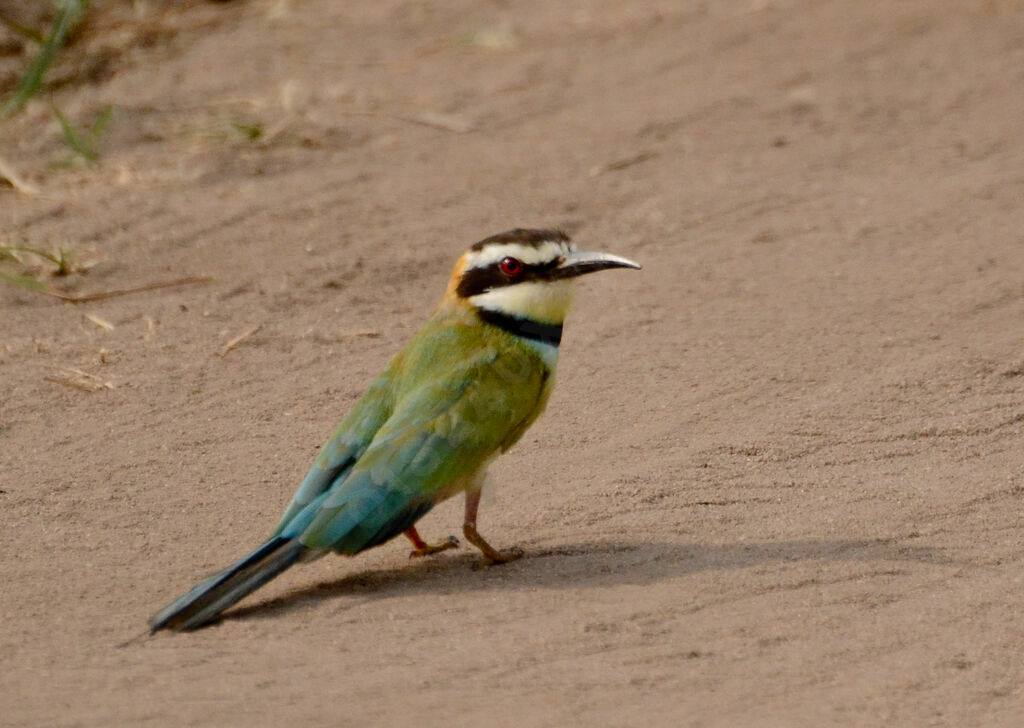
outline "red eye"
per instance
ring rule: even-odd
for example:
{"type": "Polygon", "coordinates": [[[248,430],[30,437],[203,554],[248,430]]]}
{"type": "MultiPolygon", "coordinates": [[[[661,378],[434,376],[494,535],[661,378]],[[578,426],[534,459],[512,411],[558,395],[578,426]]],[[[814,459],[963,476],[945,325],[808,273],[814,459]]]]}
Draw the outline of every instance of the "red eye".
{"type": "Polygon", "coordinates": [[[519,276],[523,271],[523,263],[515,257],[506,257],[501,261],[500,266],[502,272],[509,276],[519,276]]]}

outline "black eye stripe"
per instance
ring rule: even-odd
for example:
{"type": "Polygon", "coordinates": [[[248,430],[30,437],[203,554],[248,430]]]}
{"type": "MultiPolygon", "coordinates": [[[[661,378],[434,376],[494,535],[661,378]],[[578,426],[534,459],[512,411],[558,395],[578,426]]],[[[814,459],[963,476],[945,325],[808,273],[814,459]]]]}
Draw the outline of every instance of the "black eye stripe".
{"type": "Polygon", "coordinates": [[[485,267],[469,269],[463,273],[456,290],[457,294],[462,298],[466,298],[477,295],[493,289],[532,280],[548,280],[552,278],[547,274],[561,263],[561,258],[538,264],[532,264],[522,263],[523,271],[513,279],[501,271],[501,261],[485,267]]]}
{"type": "Polygon", "coordinates": [[[465,270],[459,282],[456,292],[461,298],[468,298],[481,293],[492,288],[508,284],[508,279],[500,270],[497,265],[465,270]]]}

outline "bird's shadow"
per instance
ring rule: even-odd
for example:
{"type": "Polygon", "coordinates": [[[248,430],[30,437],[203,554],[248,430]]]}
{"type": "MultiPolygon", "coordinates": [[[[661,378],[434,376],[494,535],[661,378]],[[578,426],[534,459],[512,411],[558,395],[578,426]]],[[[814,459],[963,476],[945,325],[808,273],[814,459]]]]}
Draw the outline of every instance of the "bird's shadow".
{"type": "Polygon", "coordinates": [[[551,589],[607,587],[618,585],[645,585],[706,571],[744,569],[768,564],[818,560],[826,563],[847,561],[952,564],[941,549],[924,545],[907,545],[906,540],[884,539],[808,540],[769,542],[747,542],[724,545],[596,541],[529,550],[522,559],[509,564],[481,568],[478,554],[442,555],[393,568],[369,570],[294,590],[280,597],[235,609],[225,614],[223,620],[273,618],[308,605],[344,597],[358,597],[357,603],[421,594],[448,594],[457,592],[505,589],[551,589]]]}

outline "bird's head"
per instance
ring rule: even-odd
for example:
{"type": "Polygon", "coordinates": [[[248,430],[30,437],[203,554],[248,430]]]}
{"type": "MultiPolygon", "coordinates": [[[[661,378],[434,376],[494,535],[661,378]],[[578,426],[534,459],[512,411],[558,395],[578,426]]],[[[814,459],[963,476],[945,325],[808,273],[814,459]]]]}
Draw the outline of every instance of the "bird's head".
{"type": "Polygon", "coordinates": [[[546,324],[561,324],[572,300],[574,279],[582,275],[611,268],[642,268],[637,263],[610,253],[578,251],[565,233],[555,230],[516,229],[486,238],[476,243],[461,256],[453,272],[445,300],[471,305],[479,310],[546,324]]]}

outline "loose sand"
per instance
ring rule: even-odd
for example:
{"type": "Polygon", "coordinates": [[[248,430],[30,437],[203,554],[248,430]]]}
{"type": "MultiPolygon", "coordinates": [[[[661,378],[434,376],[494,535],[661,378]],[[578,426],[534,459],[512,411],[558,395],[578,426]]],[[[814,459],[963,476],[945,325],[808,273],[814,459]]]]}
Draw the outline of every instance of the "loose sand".
{"type": "MultiPolygon", "coordinates": [[[[61,170],[48,166],[66,155],[49,102],[40,100],[0,127],[0,156],[42,193],[34,198],[0,187],[0,231],[7,243],[74,247],[88,271],[54,283],[82,295],[204,275],[211,280],[75,305],[0,284],[0,724],[14,726],[1024,726],[1024,528],[1024,4],[1006,1],[749,0],[694,2],[253,2],[152,4],[95,5],[94,19],[60,61],[53,100],[80,125],[115,104],[99,166],[61,170]],[[564,226],[579,243],[639,259],[646,269],[586,279],[565,332],[558,385],[545,417],[491,471],[497,490],[481,512],[481,529],[496,545],[522,545],[528,556],[508,566],[476,571],[470,547],[411,563],[404,539],[352,559],[328,558],[292,571],[244,602],[219,625],[193,634],[148,637],[118,649],[159,605],[263,540],[335,422],[429,313],[465,245],[512,226],[564,226]]],[[[459,531],[461,498],[436,509],[419,524],[428,539],[459,531]]]]}

